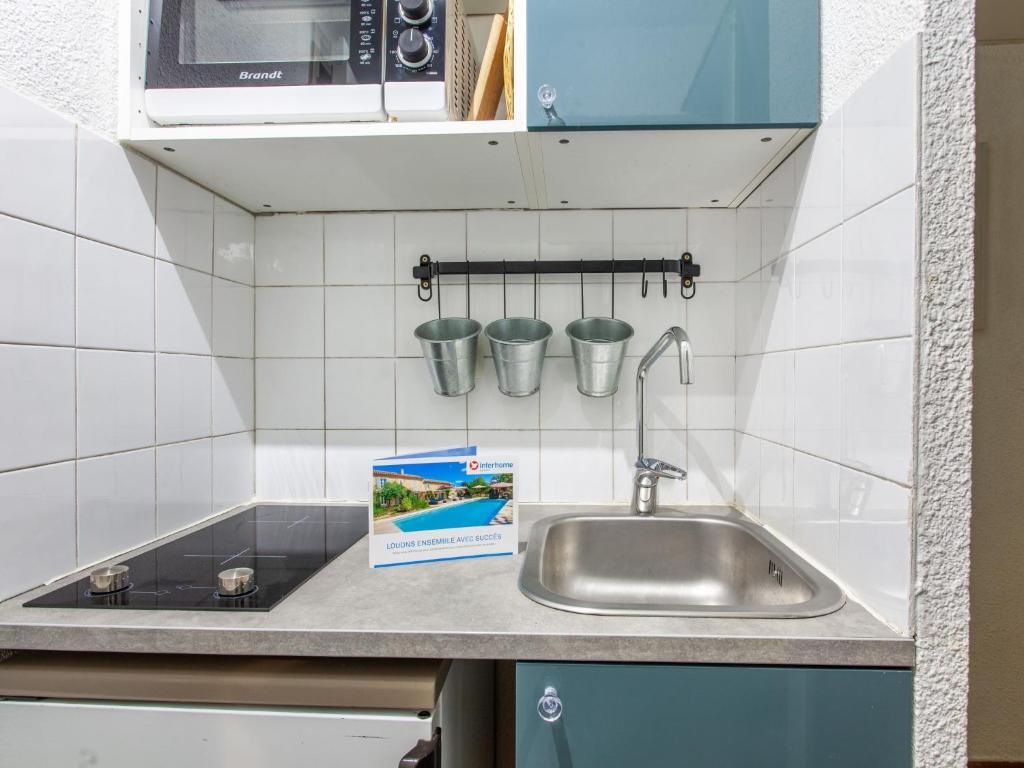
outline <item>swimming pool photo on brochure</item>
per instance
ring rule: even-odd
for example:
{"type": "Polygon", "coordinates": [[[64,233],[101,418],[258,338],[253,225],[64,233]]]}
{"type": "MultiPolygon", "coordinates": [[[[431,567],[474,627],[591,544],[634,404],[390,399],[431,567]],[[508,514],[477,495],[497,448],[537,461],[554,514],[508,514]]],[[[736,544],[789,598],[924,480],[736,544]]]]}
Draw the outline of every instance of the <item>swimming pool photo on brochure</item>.
{"type": "Polygon", "coordinates": [[[375,533],[388,533],[417,531],[513,523],[512,502],[514,496],[513,472],[509,471],[484,474],[466,474],[470,460],[402,465],[374,466],[373,512],[375,533]]]}
{"type": "Polygon", "coordinates": [[[400,457],[375,461],[372,472],[371,565],[394,564],[513,553],[516,539],[514,460],[471,455],[404,459],[400,457]]]}

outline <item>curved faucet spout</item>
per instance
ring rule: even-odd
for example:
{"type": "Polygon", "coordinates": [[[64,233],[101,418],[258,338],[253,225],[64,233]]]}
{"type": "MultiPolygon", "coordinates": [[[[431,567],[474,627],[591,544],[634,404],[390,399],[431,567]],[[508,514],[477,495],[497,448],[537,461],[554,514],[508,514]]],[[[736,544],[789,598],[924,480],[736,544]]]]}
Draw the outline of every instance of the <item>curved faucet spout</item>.
{"type": "Polygon", "coordinates": [[[677,326],[673,326],[666,333],[671,333],[678,347],[678,353],[680,377],[680,384],[686,385],[692,383],[693,377],[693,370],[692,349],[689,337],[683,329],[677,326]]]}
{"type": "Polygon", "coordinates": [[[674,343],[678,347],[680,383],[685,385],[693,382],[693,355],[689,337],[681,327],[672,326],[660,337],[639,362],[636,381],[637,441],[638,454],[636,464],[637,471],[634,483],[633,513],[650,515],[657,507],[657,483],[659,478],[685,479],[686,471],[665,462],[645,457],[646,381],[648,370],[674,343]]]}
{"type": "Polygon", "coordinates": [[[673,343],[677,346],[679,356],[680,384],[692,384],[693,376],[692,347],[688,335],[681,327],[673,326],[666,330],[645,355],[640,362],[638,370],[638,380],[646,375],[647,370],[656,362],[673,343]]]}
{"type": "Polygon", "coordinates": [[[636,382],[636,390],[638,465],[642,463],[645,457],[646,389],[647,372],[672,344],[677,345],[679,356],[680,383],[684,385],[692,383],[693,375],[692,347],[688,335],[681,327],[673,326],[666,330],[648,351],[641,360],[638,367],[636,382]]]}

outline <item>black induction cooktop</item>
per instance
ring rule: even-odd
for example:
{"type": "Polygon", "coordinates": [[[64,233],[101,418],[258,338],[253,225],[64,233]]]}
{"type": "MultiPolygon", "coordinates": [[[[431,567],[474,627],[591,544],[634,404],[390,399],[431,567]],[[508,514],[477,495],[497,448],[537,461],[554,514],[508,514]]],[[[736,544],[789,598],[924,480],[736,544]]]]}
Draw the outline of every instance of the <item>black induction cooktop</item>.
{"type": "Polygon", "coordinates": [[[241,511],[142,554],[118,562],[128,566],[128,586],[114,593],[92,594],[89,576],[24,603],[26,607],[203,610],[226,611],[267,611],[365,535],[368,529],[368,509],[356,507],[260,505],[241,511]],[[255,587],[245,595],[224,597],[218,592],[218,574],[230,568],[252,568],[255,587]]]}

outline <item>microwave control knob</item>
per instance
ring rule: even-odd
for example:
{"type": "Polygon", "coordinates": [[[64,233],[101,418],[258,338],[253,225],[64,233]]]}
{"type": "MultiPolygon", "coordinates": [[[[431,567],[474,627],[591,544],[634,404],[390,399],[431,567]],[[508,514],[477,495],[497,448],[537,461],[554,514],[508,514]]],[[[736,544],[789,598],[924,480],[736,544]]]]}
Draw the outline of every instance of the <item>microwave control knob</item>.
{"type": "Polygon", "coordinates": [[[433,4],[432,0],[399,0],[399,14],[403,21],[410,25],[419,26],[428,23],[433,13],[433,4]]]}
{"type": "Polygon", "coordinates": [[[419,69],[428,63],[433,54],[433,47],[430,39],[422,34],[419,30],[414,28],[406,30],[399,36],[397,54],[399,60],[402,64],[411,69],[419,69]]]}

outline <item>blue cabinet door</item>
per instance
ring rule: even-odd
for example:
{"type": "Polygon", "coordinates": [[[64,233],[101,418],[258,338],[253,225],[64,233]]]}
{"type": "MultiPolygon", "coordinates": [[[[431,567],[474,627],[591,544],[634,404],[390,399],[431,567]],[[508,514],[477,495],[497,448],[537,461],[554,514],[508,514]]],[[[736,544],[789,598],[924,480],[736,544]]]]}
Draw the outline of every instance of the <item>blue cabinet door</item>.
{"type": "Polygon", "coordinates": [[[638,128],[809,127],[818,124],[820,111],[820,32],[818,0],[532,0],[527,7],[527,119],[530,130],[638,128]]]}
{"type": "Polygon", "coordinates": [[[605,664],[518,663],[516,686],[516,768],[907,768],[911,767],[912,673],[906,670],[605,664]],[[537,704],[547,688],[555,688],[561,706],[545,710],[553,723],[542,718],[537,704]]]}

